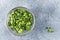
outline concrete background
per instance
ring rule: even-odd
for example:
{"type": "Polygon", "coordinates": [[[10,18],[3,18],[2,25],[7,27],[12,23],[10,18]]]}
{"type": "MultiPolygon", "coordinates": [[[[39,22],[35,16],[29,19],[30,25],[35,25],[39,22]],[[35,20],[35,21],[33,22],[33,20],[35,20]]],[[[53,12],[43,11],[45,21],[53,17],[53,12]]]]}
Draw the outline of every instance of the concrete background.
{"type": "Polygon", "coordinates": [[[0,40],[60,40],[60,0],[0,0],[0,40]],[[6,24],[7,15],[11,9],[16,8],[14,7],[19,7],[17,6],[22,6],[28,8],[30,10],[32,11],[30,12],[33,12],[35,16],[35,21],[36,19],[35,24],[35,28],[31,31],[32,32],[24,36],[16,36],[12,34],[12,33],[8,31],[6,24]],[[45,30],[45,26],[52,26],[54,30],[54,32],[52,33],[48,33],[46,29],[45,30]]]}

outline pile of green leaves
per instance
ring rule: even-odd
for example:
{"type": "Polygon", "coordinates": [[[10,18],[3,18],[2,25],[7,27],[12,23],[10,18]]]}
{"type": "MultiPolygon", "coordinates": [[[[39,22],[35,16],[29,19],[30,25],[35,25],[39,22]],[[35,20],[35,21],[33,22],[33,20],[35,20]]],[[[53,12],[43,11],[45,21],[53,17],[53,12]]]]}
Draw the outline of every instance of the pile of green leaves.
{"type": "Polygon", "coordinates": [[[33,15],[31,13],[24,9],[20,8],[18,8],[14,9],[12,12],[11,10],[9,14],[8,27],[13,31],[14,31],[19,34],[20,33],[24,32],[25,31],[30,31],[31,30],[31,26],[33,22],[33,15]]]}

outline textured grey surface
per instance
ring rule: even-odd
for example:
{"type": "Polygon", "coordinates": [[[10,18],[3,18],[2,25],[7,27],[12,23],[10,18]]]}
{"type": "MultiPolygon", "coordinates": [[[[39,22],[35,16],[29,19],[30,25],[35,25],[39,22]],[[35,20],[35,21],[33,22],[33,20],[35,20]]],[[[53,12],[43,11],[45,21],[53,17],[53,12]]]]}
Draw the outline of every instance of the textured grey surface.
{"type": "Polygon", "coordinates": [[[60,0],[0,0],[0,40],[60,40],[60,0]],[[16,8],[14,7],[19,7],[17,6],[22,6],[28,8],[30,10],[32,11],[30,12],[33,12],[35,16],[35,21],[36,19],[35,23],[35,27],[32,32],[27,35],[23,36],[16,36],[14,35],[10,32],[8,30],[6,26],[6,21],[7,15],[11,9],[16,8]],[[53,33],[49,33],[45,30],[45,26],[52,26],[54,28],[54,32],[53,33]]]}

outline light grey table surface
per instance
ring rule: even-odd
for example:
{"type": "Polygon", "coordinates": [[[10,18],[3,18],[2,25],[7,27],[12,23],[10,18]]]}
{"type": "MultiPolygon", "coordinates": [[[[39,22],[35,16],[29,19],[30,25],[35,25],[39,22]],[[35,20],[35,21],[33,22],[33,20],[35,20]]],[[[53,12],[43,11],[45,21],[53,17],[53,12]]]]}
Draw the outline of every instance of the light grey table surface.
{"type": "Polygon", "coordinates": [[[0,40],[60,40],[60,0],[0,0],[0,40]],[[31,13],[32,11],[35,16],[35,28],[31,31],[32,32],[28,34],[23,36],[16,36],[14,35],[10,32],[8,30],[6,26],[6,23],[7,15],[11,9],[12,9],[16,7],[20,6],[28,8],[30,11],[31,9],[31,13]],[[48,33],[46,29],[45,30],[45,26],[52,26],[54,28],[54,32],[52,33],[48,33]]]}

